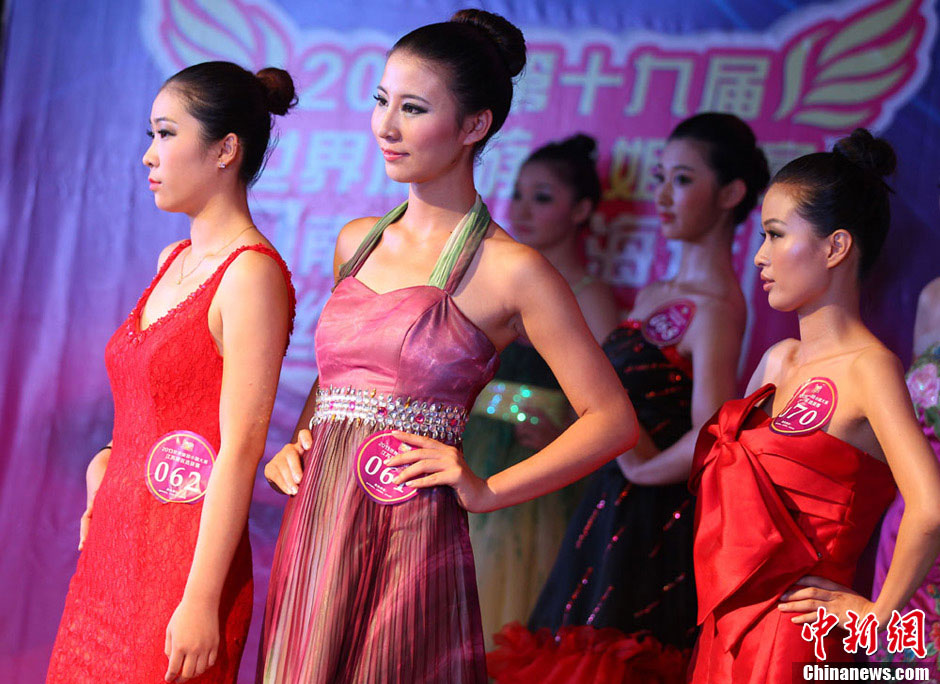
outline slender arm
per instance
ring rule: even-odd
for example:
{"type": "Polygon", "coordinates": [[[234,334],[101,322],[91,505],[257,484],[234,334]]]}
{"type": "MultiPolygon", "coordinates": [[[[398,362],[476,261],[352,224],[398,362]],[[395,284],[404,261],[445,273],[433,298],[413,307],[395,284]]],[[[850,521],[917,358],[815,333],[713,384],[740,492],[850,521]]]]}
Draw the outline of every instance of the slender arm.
{"type": "Polygon", "coordinates": [[[637,449],[617,457],[623,474],[632,482],[643,485],[664,485],[682,482],[688,479],[697,438],[702,427],[724,403],[735,396],[735,375],[743,329],[743,321],[738,325],[728,322],[735,320],[733,313],[720,306],[701,307],[687,335],[692,338],[693,385],[691,414],[692,428],[668,448],[658,452],[648,437],[640,442],[637,449]]]}
{"type": "Polygon", "coordinates": [[[510,282],[521,324],[527,337],[549,365],[578,417],[566,430],[547,446],[530,457],[486,479],[488,494],[484,510],[500,508],[522,502],[560,488],[588,474],[635,444],[637,437],[637,421],[632,406],[615,373],[587,326],[576,301],[565,281],[539,254],[533,251],[511,275],[510,282]]]}
{"type": "Polygon", "coordinates": [[[183,599],[195,600],[217,607],[232,558],[246,524],[256,469],[263,452],[283,355],[287,342],[288,304],[286,287],[280,267],[270,258],[257,252],[245,252],[228,268],[216,296],[223,323],[223,374],[220,403],[221,446],[206,492],[194,556],[183,599]]]}
{"type": "Polygon", "coordinates": [[[940,552],[940,467],[917,422],[903,378],[903,369],[898,359],[888,352],[881,349],[860,355],[853,370],[861,382],[861,398],[864,412],[885,455],[906,506],[899,528],[893,557],[880,594],[875,601],[875,614],[881,624],[886,624],[893,610],[900,610],[918,588],[940,552]]]}

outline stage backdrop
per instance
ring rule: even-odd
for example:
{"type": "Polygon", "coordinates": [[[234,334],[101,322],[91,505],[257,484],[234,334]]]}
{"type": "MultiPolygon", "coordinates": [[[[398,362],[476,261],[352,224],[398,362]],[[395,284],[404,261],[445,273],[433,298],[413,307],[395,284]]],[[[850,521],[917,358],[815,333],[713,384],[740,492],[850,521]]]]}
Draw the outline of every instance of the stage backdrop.
{"type": "MultiPolygon", "coordinates": [[[[329,2],[302,0],[96,0],[92,2],[11,1],[4,39],[0,152],[0,411],[0,675],[5,683],[41,682],[75,560],[79,517],[84,507],[84,468],[92,453],[109,439],[113,411],[102,359],[104,344],[153,275],[161,247],[187,235],[187,220],[155,210],[141,161],[151,100],[165,78],[185,65],[211,59],[229,59],[256,70],[272,64],[290,70],[298,86],[300,105],[278,123],[279,145],[251,196],[255,219],[288,261],[298,293],[298,314],[271,429],[267,458],[289,436],[314,375],[313,330],[331,284],[332,249],[337,230],[352,217],[382,213],[405,197],[406,188],[385,178],[383,161],[369,131],[369,118],[386,51],[399,35],[421,24],[445,19],[460,6],[449,0],[329,2]]],[[[599,138],[606,199],[585,243],[592,270],[616,286],[627,305],[634,289],[673,270],[680,251],[659,238],[652,208],[651,171],[668,131],[682,118],[704,109],[734,112],[752,125],[775,168],[796,155],[823,148],[855,126],[867,126],[891,139],[900,155],[891,236],[866,292],[865,315],[878,334],[907,362],[916,294],[928,279],[940,273],[937,195],[940,161],[940,57],[936,39],[938,9],[933,0],[852,0],[823,4],[794,0],[621,0],[503,0],[480,4],[517,22],[527,37],[530,58],[510,117],[478,166],[477,186],[498,219],[504,217],[517,166],[530,150],[549,140],[582,130],[599,138]]],[[[735,251],[751,312],[741,374],[745,380],[766,346],[794,330],[793,320],[769,311],[750,262],[760,240],[755,213],[740,232],[735,251]]],[[[250,521],[256,575],[256,614],[240,680],[251,682],[269,565],[284,502],[259,480],[250,521]]]]}

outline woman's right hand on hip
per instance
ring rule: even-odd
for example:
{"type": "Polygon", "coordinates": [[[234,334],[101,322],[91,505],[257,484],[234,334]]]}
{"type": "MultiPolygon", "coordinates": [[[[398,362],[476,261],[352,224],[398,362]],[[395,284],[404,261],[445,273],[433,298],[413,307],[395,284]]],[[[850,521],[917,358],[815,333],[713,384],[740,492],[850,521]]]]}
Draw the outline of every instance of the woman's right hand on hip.
{"type": "Polygon", "coordinates": [[[306,429],[301,429],[298,434],[296,442],[285,445],[264,467],[264,475],[267,481],[275,491],[292,496],[298,493],[298,486],[302,480],[303,470],[301,457],[312,445],[312,433],[306,429]]]}

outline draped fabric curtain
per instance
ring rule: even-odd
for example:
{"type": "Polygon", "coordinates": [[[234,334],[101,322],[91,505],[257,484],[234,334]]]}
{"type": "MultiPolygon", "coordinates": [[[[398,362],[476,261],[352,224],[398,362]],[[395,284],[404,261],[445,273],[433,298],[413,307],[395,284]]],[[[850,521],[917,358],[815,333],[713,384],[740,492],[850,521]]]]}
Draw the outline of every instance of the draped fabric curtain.
{"type": "MultiPolygon", "coordinates": [[[[160,248],[187,235],[187,219],[155,209],[141,162],[151,101],[165,78],[187,64],[212,59],[228,59],[254,69],[272,65],[289,69],[299,86],[300,105],[277,123],[278,145],[250,198],[257,225],[274,241],[293,271],[299,302],[296,332],[283,371],[266,457],[288,438],[316,372],[313,353],[314,326],[330,288],[333,241],[341,225],[357,215],[380,215],[403,198],[407,189],[388,180],[369,129],[371,99],[387,50],[400,35],[421,24],[445,19],[461,5],[446,0],[336,3],[282,0],[97,0],[91,4],[10,0],[5,10],[0,118],[0,553],[0,674],[12,684],[41,682],[77,554],[78,521],[85,504],[84,468],[93,453],[109,440],[113,409],[103,362],[104,345],[154,274],[160,248]]],[[[933,0],[860,0],[815,4],[798,0],[663,0],[654,4],[635,0],[477,0],[467,3],[503,14],[522,28],[529,42],[529,64],[518,87],[513,112],[477,169],[478,188],[498,220],[504,220],[516,168],[529,151],[549,140],[582,130],[598,138],[606,194],[583,245],[593,272],[614,284],[626,308],[636,288],[675,269],[680,251],[658,237],[650,171],[669,131],[681,118],[702,110],[732,111],[751,123],[775,168],[799,153],[821,149],[857,125],[869,126],[892,141],[900,156],[889,241],[865,292],[865,316],[877,333],[907,361],[916,296],[923,283],[939,274],[940,58],[936,38],[938,8],[933,0]]],[[[740,373],[743,383],[768,345],[794,331],[793,318],[770,312],[750,261],[759,243],[757,213],[739,230],[735,255],[752,314],[740,373]]],[[[262,481],[256,489],[250,520],[256,574],[256,613],[240,679],[251,682],[266,582],[283,503],[262,481]]]]}

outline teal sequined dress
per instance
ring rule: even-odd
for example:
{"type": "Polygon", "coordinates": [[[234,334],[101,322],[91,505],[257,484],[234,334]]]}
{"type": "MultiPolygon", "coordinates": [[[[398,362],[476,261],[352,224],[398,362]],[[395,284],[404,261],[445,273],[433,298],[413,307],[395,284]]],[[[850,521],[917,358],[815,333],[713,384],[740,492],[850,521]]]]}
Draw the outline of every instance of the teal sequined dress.
{"type": "MultiPolygon", "coordinates": [[[[470,515],[470,535],[474,554],[484,633],[488,650],[493,646],[492,635],[508,622],[526,620],[552,567],[568,522],[576,508],[581,486],[575,484],[556,492],[519,505],[488,513],[470,515]]],[[[542,414],[548,414],[565,423],[570,422],[568,404],[551,370],[535,349],[523,343],[515,342],[506,347],[500,355],[501,363],[496,375],[479,397],[464,432],[464,455],[473,472],[482,477],[492,475],[532,455],[533,451],[516,441],[516,424],[535,418],[525,413],[530,407],[537,406],[542,414]]]]}

